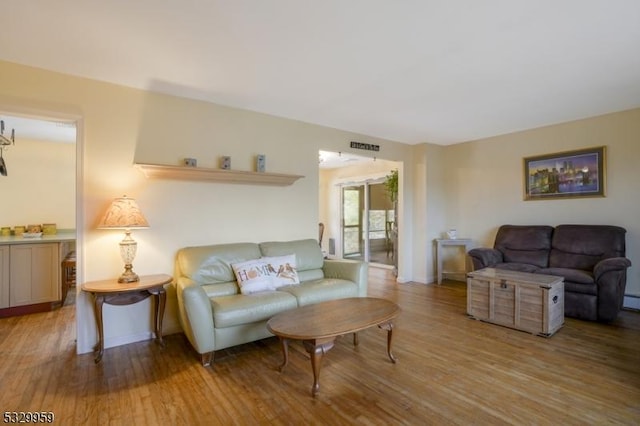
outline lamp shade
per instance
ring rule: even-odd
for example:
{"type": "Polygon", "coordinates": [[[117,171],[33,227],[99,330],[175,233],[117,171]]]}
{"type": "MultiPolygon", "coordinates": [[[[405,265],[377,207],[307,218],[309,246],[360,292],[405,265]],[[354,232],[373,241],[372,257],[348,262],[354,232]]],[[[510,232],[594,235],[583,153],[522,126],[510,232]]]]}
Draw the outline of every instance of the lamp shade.
{"type": "Polygon", "coordinates": [[[139,208],[135,200],[126,196],[114,199],[110,206],[102,218],[98,226],[101,229],[123,229],[144,228],[148,228],[149,224],[139,208]]]}

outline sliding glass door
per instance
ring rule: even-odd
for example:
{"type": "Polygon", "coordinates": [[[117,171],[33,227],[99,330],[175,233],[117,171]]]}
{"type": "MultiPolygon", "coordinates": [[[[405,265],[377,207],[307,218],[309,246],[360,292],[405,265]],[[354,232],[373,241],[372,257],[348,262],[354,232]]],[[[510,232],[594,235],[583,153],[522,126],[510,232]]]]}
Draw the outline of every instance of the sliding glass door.
{"type": "Polygon", "coordinates": [[[343,257],[360,258],[364,255],[364,243],[361,237],[363,234],[363,224],[362,217],[364,210],[364,198],[365,188],[363,184],[359,186],[353,186],[343,187],[343,230],[343,257]]]}
{"type": "Polygon", "coordinates": [[[344,186],[342,190],[343,230],[343,257],[362,260],[369,262],[391,265],[393,264],[393,239],[391,233],[395,218],[392,204],[383,184],[378,182],[366,182],[361,184],[344,186]]]}

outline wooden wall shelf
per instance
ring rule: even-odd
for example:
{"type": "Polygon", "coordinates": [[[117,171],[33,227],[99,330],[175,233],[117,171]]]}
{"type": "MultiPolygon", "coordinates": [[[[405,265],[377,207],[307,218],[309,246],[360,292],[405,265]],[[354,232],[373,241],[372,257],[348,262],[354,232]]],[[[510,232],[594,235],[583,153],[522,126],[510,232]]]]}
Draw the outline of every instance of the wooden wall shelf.
{"type": "Polygon", "coordinates": [[[305,176],[261,172],[257,172],[217,169],[197,167],[177,166],[150,164],[136,163],[135,166],[143,172],[146,177],[151,178],[158,178],[184,180],[209,181],[223,183],[286,186],[292,185],[295,181],[305,176]]]}

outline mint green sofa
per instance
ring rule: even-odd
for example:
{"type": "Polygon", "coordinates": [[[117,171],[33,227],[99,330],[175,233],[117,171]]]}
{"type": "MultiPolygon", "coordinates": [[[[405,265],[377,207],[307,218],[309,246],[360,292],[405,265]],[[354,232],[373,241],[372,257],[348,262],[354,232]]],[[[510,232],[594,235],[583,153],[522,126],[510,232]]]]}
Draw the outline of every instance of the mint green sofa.
{"type": "Polygon", "coordinates": [[[203,366],[212,365],[214,351],[272,336],[266,327],[267,321],[275,314],[301,306],[329,300],[351,297],[365,297],[367,293],[367,263],[358,261],[336,260],[325,260],[317,241],[310,239],[284,242],[240,243],[181,248],[176,255],[175,277],[180,321],[185,334],[195,350],[200,354],[203,366]],[[250,294],[241,294],[231,264],[264,257],[296,254],[296,263],[300,284],[284,286],[277,289],[250,294]]]}

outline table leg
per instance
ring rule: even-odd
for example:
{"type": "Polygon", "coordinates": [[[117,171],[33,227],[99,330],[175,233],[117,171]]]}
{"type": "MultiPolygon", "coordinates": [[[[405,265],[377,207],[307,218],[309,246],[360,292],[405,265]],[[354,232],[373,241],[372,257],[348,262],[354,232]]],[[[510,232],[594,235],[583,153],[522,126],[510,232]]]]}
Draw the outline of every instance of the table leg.
{"type": "Polygon", "coordinates": [[[162,328],[164,313],[166,302],[166,292],[163,287],[156,290],[150,290],[150,294],[154,295],[155,301],[155,310],[154,325],[156,338],[156,342],[160,344],[161,346],[165,346],[163,339],[162,332],[162,328]]]}
{"type": "Polygon", "coordinates": [[[98,342],[95,355],[94,362],[98,364],[101,360],[104,352],[104,343],[103,320],[103,313],[104,295],[96,294],[94,304],[94,310],[98,331],[98,342]]]}
{"type": "Polygon", "coordinates": [[[311,356],[311,361],[314,378],[314,382],[312,388],[312,396],[316,396],[319,391],[320,386],[319,383],[319,378],[322,358],[324,354],[330,350],[334,345],[335,337],[331,337],[333,338],[308,340],[303,341],[306,350],[311,356]]]}
{"type": "Polygon", "coordinates": [[[359,342],[358,336],[357,332],[355,333],[353,333],[353,344],[354,346],[358,346],[359,342]]]}
{"type": "Polygon", "coordinates": [[[280,338],[283,354],[283,363],[279,366],[279,370],[281,373],[288,364],[289,359],[288,352],[288,339],[281,337],[280,338]]]}
{"type": "Polygon", "coordinates": [[[389,322],[378,325],[379,328],[383,329],[388,331],[387,338],[387,352],[388,356],[392,362],[392,363],[396,363],[397,359],[393,354],[392,351],[392,340],[393,324],[390,320],[389,322]]]}

